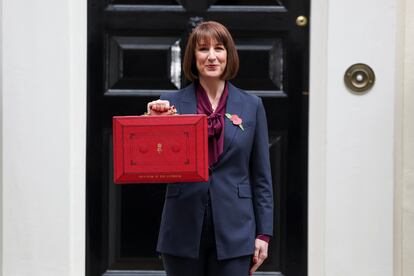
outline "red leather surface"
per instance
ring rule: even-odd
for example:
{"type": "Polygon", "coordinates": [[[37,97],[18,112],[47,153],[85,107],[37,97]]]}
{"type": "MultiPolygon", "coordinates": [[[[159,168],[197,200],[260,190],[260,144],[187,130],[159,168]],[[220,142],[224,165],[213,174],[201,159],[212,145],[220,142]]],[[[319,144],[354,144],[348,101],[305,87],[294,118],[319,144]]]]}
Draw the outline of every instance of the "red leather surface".
{"type": "Polygon", "coordinates": [[[173,116],[113,116],[114,173],[114,182],[118,184],[133,183],[158,183],[208,181],[208,150],[207,119],[206,115],[175,115],[173,116]]]}

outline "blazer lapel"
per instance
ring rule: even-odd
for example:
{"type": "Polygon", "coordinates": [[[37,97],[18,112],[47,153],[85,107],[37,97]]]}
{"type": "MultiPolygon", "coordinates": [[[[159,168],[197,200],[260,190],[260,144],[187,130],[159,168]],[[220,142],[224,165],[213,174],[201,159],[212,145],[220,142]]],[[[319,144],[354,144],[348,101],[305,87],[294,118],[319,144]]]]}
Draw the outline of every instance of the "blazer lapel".
{"type": "Polygon", "coordinates": [[[178,113],[181,114],[197,114],[197,104],[195,91],[195,87],[194,83],[192,83],[184,89],[181,96],[181,100],[180,100],[178,113]]]}
{"type": "MultiPolygon", "coordinates": [[[[242,118],[243,107],[243,103],[240,96],[240,93],[236,87],[234,87],[229,81],[228,86],[228,96],[226,108],[226,113],[233,115],[237,115],[242,118]]],[[[242,131],[238,126],[234,125],[225,115],[224,119],[225,123],[224,124],[224,147],[222,157],[226,153],[234,137],[238,130],[242,131]]]]}
{"type": "MultiPolygon", "coordinates": [[[[197,114],[197,104],[195,87],[194,82],[183,90],[179,103],[179,107],[178,114],[197,114]]],[[[242,102],[239,90],[235,87],[228,81],[228,95],[226,107],[226,112],[232,115],[235,114],[242,118],[243,118],[243,102],[242,102]]],[[[223,158],[230,146],[234,138],[236,133],[241,130],[238,126],[234,125],[225,115],[224,120],[224,147],[223,152],[220,158],[221,159],[223,158]]]]}

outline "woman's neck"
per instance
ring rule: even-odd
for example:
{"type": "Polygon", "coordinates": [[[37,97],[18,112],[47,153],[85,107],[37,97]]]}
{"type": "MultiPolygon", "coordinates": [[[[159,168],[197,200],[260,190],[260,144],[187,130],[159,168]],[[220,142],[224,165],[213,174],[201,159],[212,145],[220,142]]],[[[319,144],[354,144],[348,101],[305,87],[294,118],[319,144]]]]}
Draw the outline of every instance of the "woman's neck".
{"type": "Polygon", "coordinates": [[[224,90],[225,85],[225,81],[220,79],[216,80],[208,80],[201,78],[200,79],[200,84],[203,88],[207,94],[211,104],[213,105],[217,104],[224,90]]]}

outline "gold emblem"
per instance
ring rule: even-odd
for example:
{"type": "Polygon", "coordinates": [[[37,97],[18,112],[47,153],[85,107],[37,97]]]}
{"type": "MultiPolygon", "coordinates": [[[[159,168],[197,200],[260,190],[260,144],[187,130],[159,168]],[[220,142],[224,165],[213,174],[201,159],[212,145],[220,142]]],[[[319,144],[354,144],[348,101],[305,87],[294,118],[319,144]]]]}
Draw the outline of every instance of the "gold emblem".
{"type": "Polygon", "coordinates": [[[157,151],[160,155],[161,154],[163,150],[162,149],[162,143],[158,143],[157,146],[157,151]]]}

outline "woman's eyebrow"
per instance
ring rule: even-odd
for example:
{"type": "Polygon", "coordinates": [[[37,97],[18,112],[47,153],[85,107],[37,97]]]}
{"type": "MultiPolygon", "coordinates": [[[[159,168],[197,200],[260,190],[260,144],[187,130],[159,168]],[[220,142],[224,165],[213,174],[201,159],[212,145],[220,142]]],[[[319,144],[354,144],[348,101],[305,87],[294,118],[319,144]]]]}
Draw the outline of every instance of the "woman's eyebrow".
{"type": "Polygon", "coordinates": [[[196,43],[198,45],[203,45],[210,44],[210,41],[207,40],[206,42],[206,39],[199,39],[201,40],[197,40],[196,43]]]}
{"type": "Polygon", "coordinates": [[[209,46],[211,45],[215,47],[220,46],[224,46],[224,44],[220,42],[212,42],[210,43],[204,42],[200,43],[197,43],[197,47],[204,47],[209,46]]]}

